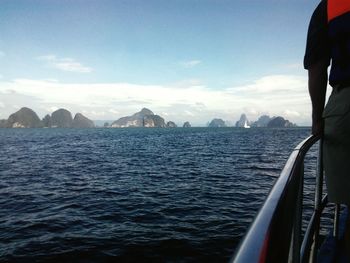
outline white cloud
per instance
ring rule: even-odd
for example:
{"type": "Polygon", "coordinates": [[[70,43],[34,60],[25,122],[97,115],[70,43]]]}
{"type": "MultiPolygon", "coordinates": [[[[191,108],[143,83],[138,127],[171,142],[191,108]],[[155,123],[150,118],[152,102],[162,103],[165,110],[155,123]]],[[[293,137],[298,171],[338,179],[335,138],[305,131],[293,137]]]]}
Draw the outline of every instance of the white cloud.
{"type": "Polygon", "coordinates": [[[285,64],[285,68],[287,69],[291,69],[295,70],[293,69],[299,69],[297,70],[302,69],[303,69],[303,65],[300,63],[291,63],[289,64],[285,64]]]}
{"type": "Polygon", "coordinates": [[[184,113],[189,116],[194,116],[196,115],[192,112],[188,110],[185,110],[184,113]]]}
{"type": "Polygon", "coordinates": [[[105,112],[101,111],[96,111],[92,110],[91,112],[90,110],[90,114],[93,116],[98,117],[105,116],[105,112]]]}
{"type": "Polygon", "coordinates": [[[183,62],[182,61],[181,65],[186,68],[192,68],[202,63],[202,61],[200,60],[191,60],[183,62]]]}
{"type": "Polygon", "coordinates": [[[204,86],[201,80],[197,79],[186,79],[188,80],[183,80],[172,84],[171,87],[174,88],[182,88],[186,89],[190,87],[204,87],[204,86]]]}
{"type": "Polygon", "coordinates": [[[114,109],[110,109],[107,111],[113,114],[119,114],[119,111],[118,111],[114,109]]]}
{"type": "Polygon", "coordinates": [[[49,67],[55,68],[64,71],[72,72],[85,73],[89,73],[93,71],[93,69],[89,67],[83,65],[79,62],[72,58],[58,58],[54,55],[47,55],[43,56],[37,57],[38,60],[45,61],[49,67]]]}
{"type": "Polygon", "coordinates": [[[49,111],[53,112],[59,109],[59,108],[55,106],[51,106],[50,108],[49,106],[49,111]]]}
{"type": "Polygon", "coordinates": [[[288,109],[284,111],[284,115],[286,116],[290,116],[297,117],[301,116],[301,115],[298,111],[290,110],[288,110],[288,109]]]}
{"type": "MultiPolygon", "coordinates": [[[[91,118],[112,120],[124,116],[132,114],[144,107],[148,107],[156,114],[168,113],[164,118],[180,123],[188,121],[194,124],[204,124],[216,116],[234,122],[239,119],[241,113],[247,113],[249,120],[256,120],[260,115],[268,113],[272,116],[281,115],[293,122],[302,123],[309,123],[311,111],[310,101],[307,89],[307,78],[293,75],[273,75],[263,77],[250,84],[218,90],[208,88],[203,85],[195,85],[186,87],[173,85],[166,86],[156,85],[139,85],[127,83],[87,84],[81,84],[63,83],[44,80],[18,79],[11,82],[0,81],[0,101],[5,101],[10,105],[19,104],[23,106],[31,105],[34,111],[44,105],[48,109],[65,107],[72,112],[86,112],[87,116],[91,118]],[[22,105],[24,98],[32,103],[22,105]],[[22,96],[23,100],[19,100],[16,96],[22,96]],[[10,95],[8,91],[13,91],[10,95]]],[[[42,115],[49,113],[43,110],[42,115]]]]}

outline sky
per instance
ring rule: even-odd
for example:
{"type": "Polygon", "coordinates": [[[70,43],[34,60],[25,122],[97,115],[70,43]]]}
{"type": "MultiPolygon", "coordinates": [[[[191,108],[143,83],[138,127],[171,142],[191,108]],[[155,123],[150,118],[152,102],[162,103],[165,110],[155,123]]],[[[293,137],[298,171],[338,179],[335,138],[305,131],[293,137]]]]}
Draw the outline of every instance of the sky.
{"type": "Polygon", "coordinates": [[[113,120],[135,113],[145,106],[168,121],[174,121],[181,126],[186,120],[197,126],[203,126],[213,118],[221,118],[229,123],[234,124],[244,112],[252,122],[262,115],[281,116],[300,125],[311,125],[311,105],[307,89],[307,72],[302,68],[309,19],[320,0],[121,0],[0,0],[0,119],[6,119],[12,113],[25,106],[34,110],[41,118],[59,108],[66,108],[74,114],[80,112],[92,120],[113,120]]]}

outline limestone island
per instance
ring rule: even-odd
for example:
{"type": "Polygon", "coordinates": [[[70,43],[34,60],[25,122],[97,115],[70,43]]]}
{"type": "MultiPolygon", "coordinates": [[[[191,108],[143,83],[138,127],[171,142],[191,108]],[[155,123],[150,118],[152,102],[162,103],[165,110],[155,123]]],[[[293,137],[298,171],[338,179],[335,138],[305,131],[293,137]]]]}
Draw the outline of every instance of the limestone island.
{"type": "Polygon", "coordinates": [[[217,127],[215,128],[222,127],[227,127],[226,123],[222,119],[216,118],[215,118],[208,124],[208,127],[217,127]]]}
{"type": "Polygon", "coordinates": [[[80,113],[77,113],[73,119],[71,113],[65,109],[61,109],[54,111],[51,115],[47,114],[41,121],[38,116],[31,108],[23,107],[18,111],[10,115],[7,120],[0,120],[0,128],[94,128],[95,126],[92,120],[89,119],[80,113]]]}
{"type": "MultiPolygon", "coordinates": [[[[152,111],[144,107],[141,111],[134,114],[130,116],[123,117],[113,122],[111,125],[112,128],[116,128],[137,127],[154,127],[163,128],[167,127],[167,126],[164,119],[160,116],[159,115],[155,115],[152,111]]],[[[171,125],[173,124],[168,124],[171,125]]]]}
{"type": "Polygon", "coordinates": [[[185,123],[184,121],[183,128],[191,128],[191,126],[190,122],[186,121],[185,123]]]}
{"type": "Polygon", "coordinates": [[[267,115],[261,115],[257,121],[251,122],[249,121],[245,114],[242,114],[240,118],[241,119],[237,121],[235,126],[238,127],[244,128],[251,127],[257,127],[278,128],[286,128],[297,127],[297,125],[296,124],[289,121],[280,116],[271,117],[267,115]]]}

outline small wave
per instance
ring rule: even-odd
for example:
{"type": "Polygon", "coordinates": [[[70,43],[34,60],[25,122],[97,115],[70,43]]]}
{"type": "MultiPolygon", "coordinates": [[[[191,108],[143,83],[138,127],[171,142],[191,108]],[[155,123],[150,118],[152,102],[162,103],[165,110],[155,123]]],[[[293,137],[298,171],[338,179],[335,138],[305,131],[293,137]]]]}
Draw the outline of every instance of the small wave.
{"type": "MultiPolygon", "coordinates": [[[[0,261],[27,262],[227,262],[245,231],[253,219],[295,143],[305,137],[310,131],[301,129],[280,132],[264,130],[262,135],[258,129],[245,133],[237,129],[214,130],[204,128],[187,130],[132,129],[128,130],[97,129],[93,131],[61,129],[54,130],[26,129],[20,130],[0,129],[0,152],[0,171],[1,175],[0,192],[0,220],[0,239],[5,240],[0,247],[0,261]]],[[[313,170],[306,165],[306,172],[313,170]]]]}

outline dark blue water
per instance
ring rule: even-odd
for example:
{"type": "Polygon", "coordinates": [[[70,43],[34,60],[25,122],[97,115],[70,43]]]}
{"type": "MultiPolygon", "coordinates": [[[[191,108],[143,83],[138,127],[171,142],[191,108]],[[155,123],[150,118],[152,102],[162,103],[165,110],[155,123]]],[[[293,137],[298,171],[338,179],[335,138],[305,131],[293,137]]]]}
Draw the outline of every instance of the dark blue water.
{"type": "Polygon", "coordinates": [[[201,128],[181,129],[169,129],[0,129],[0,261],[27,262],[51,262],[55,261],[82,262],[227,262],[283,167],[292,149],[310,133],[309,129],[245,129],[223,128],[217,129],[201,128]]]}

